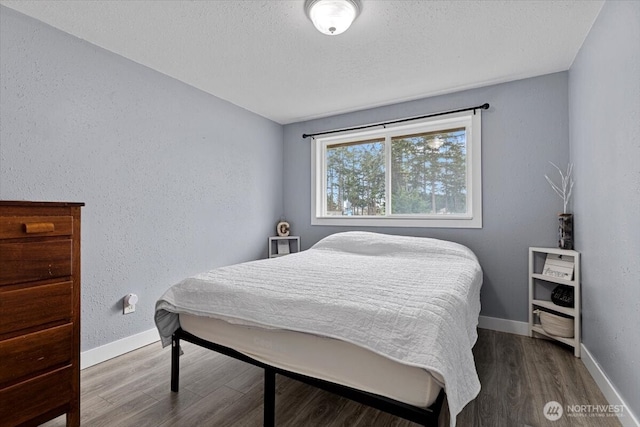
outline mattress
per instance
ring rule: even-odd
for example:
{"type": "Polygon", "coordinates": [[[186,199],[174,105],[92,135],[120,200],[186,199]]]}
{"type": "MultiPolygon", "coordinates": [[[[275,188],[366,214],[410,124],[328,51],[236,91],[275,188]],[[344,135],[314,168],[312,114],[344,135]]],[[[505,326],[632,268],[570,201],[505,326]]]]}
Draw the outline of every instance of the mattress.
{"type": "Polygon", "coordinates": [[[277,329],[267,329],[256,326],[230,323],[224,320],[181,313],[179,318],[182,329],[198,337],[236,350],[254,359],[272,366],[383,396],[419,407],[428,407],[434,402],[442,387],[442,381],[437,374],[432,374],[421,368],[410,366],[396,362],[358,346],[339,340],[306,333],[277,329]]]}
{"type": "Polygon", "coordinates": [[[443,380],[453,427],[456,415],[481,391],[471,348],[476,342],[482,280],[482,270],[476,257],[470,249],[456,243],[434,239],[353,231],[327,236],[308,250],[283,257],[254,261],[222,267],[192,276],[169,288],[156,303],[155,320],[163,345],[170,345],[172,334],[181,327],[179,315],[186,314],[227,320],[231,323],[297,332],[346,342],[403,365],[438,374],[443,380]]]}

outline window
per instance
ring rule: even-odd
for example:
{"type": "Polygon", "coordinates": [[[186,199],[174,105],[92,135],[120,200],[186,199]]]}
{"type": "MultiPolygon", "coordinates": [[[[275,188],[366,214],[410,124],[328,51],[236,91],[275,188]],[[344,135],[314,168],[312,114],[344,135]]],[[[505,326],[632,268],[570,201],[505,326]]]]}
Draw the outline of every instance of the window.
{"type": "Polygon", "coordinates": [[[480,112],[469,111],[417,122],[405,123],[380,129],[351,132],[318,137],[313,141],[312,178],[312,225],[338,225],[482,228],[481,185],[481,163],[480,112]]]}

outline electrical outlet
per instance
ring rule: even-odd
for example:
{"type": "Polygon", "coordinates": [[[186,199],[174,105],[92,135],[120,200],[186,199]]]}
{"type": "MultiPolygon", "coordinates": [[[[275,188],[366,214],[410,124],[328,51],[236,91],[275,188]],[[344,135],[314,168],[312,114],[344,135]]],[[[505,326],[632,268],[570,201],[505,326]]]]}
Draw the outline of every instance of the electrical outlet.
{"type": "Polygon", "coordinates": [[[123,314],[129,314],[135,312],[135,304],[124,304],[123,310],[123,314]]]}
{"type": "Polygon", "coordinates": [[[135,294],[130,294],[126,295],[123,299],[123,314],[129,314],[135,312],[135,306],[138,301],[138,296],[135,294]]]}

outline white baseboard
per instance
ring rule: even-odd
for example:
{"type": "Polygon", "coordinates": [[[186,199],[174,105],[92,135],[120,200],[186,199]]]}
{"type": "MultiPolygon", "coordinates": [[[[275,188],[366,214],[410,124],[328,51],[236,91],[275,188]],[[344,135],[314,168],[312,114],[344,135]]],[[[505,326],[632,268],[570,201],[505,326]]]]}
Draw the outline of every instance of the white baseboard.
{"type": "Polygon", "coordinates": [[[153,343],[160,340],[157,329],[154,328],[104,345],[99,347],[82,352],[80,356],[80,368],[84,369],[108,360],[129,352],[153,343]]]}
{"type": "Polygon", "coordinates": [[[585,346],[584,344],[581,344],[581,358],[585,366],[602,392],[610,405],[624,405],[624,416],[617,418],[624,427],[639,427],[640,425],[638,419],[633,413],[615,388],[599,365],[585,346]]]}
{"type": "Polygon", "coordinates": [[[482,329],[486,329],[515,334],[520,335],[528,336],[529,328],[528,322],[515,321],[511,320],[483,316],[479,316],[479,322],[478,327],[482,329]]]}

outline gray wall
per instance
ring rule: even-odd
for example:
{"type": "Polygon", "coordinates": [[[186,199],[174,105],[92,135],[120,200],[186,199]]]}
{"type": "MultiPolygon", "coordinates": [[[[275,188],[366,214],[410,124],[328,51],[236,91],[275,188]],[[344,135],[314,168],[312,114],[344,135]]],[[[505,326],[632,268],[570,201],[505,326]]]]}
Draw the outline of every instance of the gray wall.
{"type": "Polygon", "coordinates": [[[563,207],[544,180],[543,174],[552,172],[548,160],[564,165],[571,158],[576,165],[575,204],[577,249],[583,253],[583,341],[637,415],[640,411],[640,392],[637,378],[639,337],[636,326],[640,317],[640,229],[637,217],[640,207],[640,115],[639,2],[607,2],[569,73],[561,73],[285,126],[279,125],[0,6],[0,199],[15,199],[83,201],[83,270],[82,349],[86,350],[152,328],[153,302],[168,286],[188,275],[210,268],[264,256],[274,223],[284,211],[305,248],[344,227],[310,226],[310,144],[300,134],[416,115],[490,102],[493,107],[483,113],[483,229],[376,228],[372,231],[442,238],[464,243],[476,252],[484,268],[485,278],[482,295],[482,315],[521,321],[527,321],[527,247],[555,245],[556,214],[563,207]],[[121,316],[120,298],[131,290],[142,297],[135,315],[121,316]]]}
{"type": "Polygon", "coordinates": [[[267,241],[283,211],[282,186],[282,126],[8,9],[0,6],[0,199],[80,201],[87,203],[83,211],[82,252],[82,351],[153,328],[154,302],[168,286],[187,276],[213,267],[266,256],[267,241]],[[121,315],[121,298],[130,291],[141,297],[135,314],[121,315]]]}
{"type": "Polygon", "coordinates": [[[554,172],[548,161],[566,165],[569,157],[568,96],[567,72],[563,72],[534,78],[379,108],[310,121],[286,125],[284,129],[284,157],[285,161],[284,188],[285,211],[294,233],[300,235],[303,248],[307,248],[323,237],[335,232],[346,231],[348,227],[311,226],[310,140],[301,138],[302,134],[478,105],[489,101],[491,108],[483,112],[482,123],[483,199],[483,229],[373,228],[369,230],[384,233],[434,237],[458,242],[468,246],[477,254],[484,270],[484,282],[481,295],[482,315],[525,322],[528,318],[527,261],[529,246],[556,246],[557,213],[562,211],[562,203],[545,181],[544,174],[554,172]]]}
{"type": "Polygon", "coordinates": [[[577,249],[582,252],[583,294],[583,343],[603,369],[636,415],[640,415],[640,361],[639,357],[640,335],[638,328],[640,321],[640,22],[640,2],[608,1],[604,6],[569,72],[570,150],[572,160],[575,164],[575,196],[574,205],[577,249]]]}

